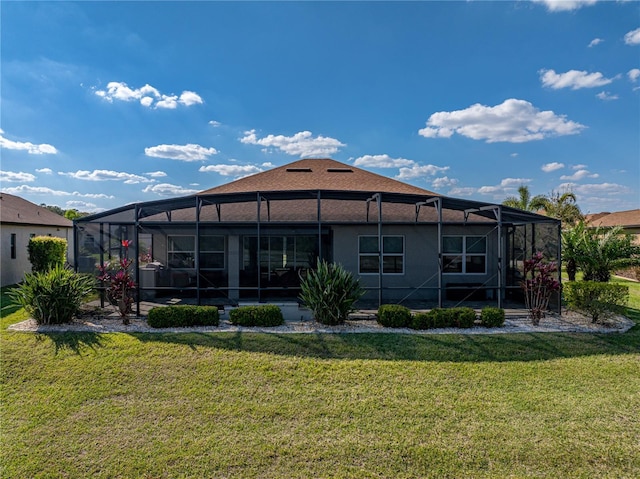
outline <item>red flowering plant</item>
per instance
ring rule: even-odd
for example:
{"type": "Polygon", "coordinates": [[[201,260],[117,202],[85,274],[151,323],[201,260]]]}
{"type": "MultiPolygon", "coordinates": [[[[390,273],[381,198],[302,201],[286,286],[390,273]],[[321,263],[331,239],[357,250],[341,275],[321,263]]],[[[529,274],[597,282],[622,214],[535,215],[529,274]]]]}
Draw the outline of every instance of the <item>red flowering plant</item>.
{"type": "Polygon", "coordinates": [[[121,244],[124,249],[124,258],[114,265],[110,263],[103,264],[99,266],[100,273],[97,279],[104,283],[106,296],[109,302],[116,307],[125,324],[129,324],[128,316],[132,311],[132,305],[134,301],[133,293],[136,286],[131,274],[130,268],[134,261],[127,257],[128,249],[132,242],[131,240],[122,240],[121,244]]]}
{"type": "Polygon", "coordinates": [[[524,280],[520,283],[524,293],[526,306],[529,311],[529,315],[534,325],[538,325],[540,321],[545,315],[552,293],[560,289],[560,284],[555,274],[558,270],[556,262],[548,262],[544,260],[541,252],[536,252],[531,259],[524,261],[524,280]]]}

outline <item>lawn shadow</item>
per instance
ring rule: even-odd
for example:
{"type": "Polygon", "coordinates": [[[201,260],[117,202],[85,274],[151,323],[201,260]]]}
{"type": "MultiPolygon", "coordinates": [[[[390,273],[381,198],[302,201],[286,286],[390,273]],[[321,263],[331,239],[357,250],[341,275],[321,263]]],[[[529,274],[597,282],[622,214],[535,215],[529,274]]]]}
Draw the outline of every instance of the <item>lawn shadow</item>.
{"type": "Polygon", "coordinates": [[[35,340],[44,341],[46,336],[54,345],[56,354],[64,350],[68,350],[80,355],[88,349],[95,351],[96,349],[105,347],[109,341],[108,336],[100,333],[86,332],[48,332],[44,333],[38,333],[35,340]]]}
{"type": "Polygon", "coordinates": [[[142,342],[157,342],[187,345],[193,349],[206,348],[328,359],[364,359],[430,361],[481,362],[535,361],[603,354],[640,354],[640,310],[630,310],[629,316],[637,323],[632,329],[625,333],[596,334],[586,333],[528,333],[487,335],[483,334],[443,334],[340,333],[330,334],[315,333],[293,334],[233,332],[229,333],[128,333],[142,342]]]}

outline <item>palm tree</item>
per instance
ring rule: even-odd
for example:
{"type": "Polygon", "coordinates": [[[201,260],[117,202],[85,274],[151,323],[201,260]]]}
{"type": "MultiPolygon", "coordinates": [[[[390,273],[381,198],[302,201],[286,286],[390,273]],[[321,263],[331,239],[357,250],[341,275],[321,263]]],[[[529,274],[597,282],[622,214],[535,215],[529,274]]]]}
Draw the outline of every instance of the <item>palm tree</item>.
{"type": "Polygon", "coordinates": [[[578,244],[578,253],[576,259],[576,265],[584,272],[584,281],[608,282],[612,271],[626,267],[640,265],[640,246],[634,245],[630,235],[626,234],[620,226],[610,228],[597,227],[593,228],[584,228],[582,239],[578,244]]]}
{"type": "Polygon", "coordinates": [[[546,215],[555,218],[560,219],[563,225],[575,225],[584,218],[577,203],[576,197],[574,193],[570,191],[566,191],[563,193],[552,191],[548,197],[545,197],[543,209],[544,209],[546,215]]]}
{"type": "Polygon", "coordinates": [[[579,221],[574,227],[562,231],[561,239],[562,249],[562,261],[565,266],[570,281],[575,281],[578,264],[581,260],[581,247],[585,237],[585,225],[583,221],[579,221]]]}
{"type": "Polygon", "coordinates": [[[532,199],[528,186],[522,184],[518,189],[519,197],[513,196],[507,197],[502,204],[506,206],[534,212],[544,208],[548,201],[548,198],[544,195],[536,195],[532,199]]]}

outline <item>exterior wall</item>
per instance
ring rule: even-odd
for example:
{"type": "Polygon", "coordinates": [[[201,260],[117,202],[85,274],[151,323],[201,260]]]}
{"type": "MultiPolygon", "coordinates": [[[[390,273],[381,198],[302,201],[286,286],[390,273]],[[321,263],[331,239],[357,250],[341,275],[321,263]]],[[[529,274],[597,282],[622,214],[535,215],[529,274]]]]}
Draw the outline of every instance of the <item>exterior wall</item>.
{"type": "MultiPolygon", "coordinates": [[[[406,226],[383,225],[382,235],[404,235],[404,274],[386,274],[382,275],[383,301],[433,301],[438,299],[438,278],[439,274],[437,225],[415,225],[406,226]]],[[[379,274],[359,274],[359,235],[378,235],[378,224],[355,226],[338,226],[333,228],[333,258],[335,262],[340,263],[359,278],[362,286],[368,290],[364,300],[378,300],[379,274]]],[[[497,286],[497,232],[494,228],[486,226],[451,226],[443,225],[442,235],[487,235],[486,274],[443,274],[442,286],[461,284],[487,284],[484,286],[497,286]]]]}
{"type": "Polygon", "coordinates": [[[53,236],[63,238],[67,240],[67,262],[72,265],[74,261],[73,254],[73,232],[72,228],[32,225],[25,225],[3,224],[1,228],[1,240],[0,253],[1,261],[0,286],[15,284],[23,280],[24,274],[31,272],[31,264],[28,258],[27,246],[30,239],[31,235],[40,236],[53,236]],[[16,234],[16,259],[11,259],[11,235],[16,234]]]}

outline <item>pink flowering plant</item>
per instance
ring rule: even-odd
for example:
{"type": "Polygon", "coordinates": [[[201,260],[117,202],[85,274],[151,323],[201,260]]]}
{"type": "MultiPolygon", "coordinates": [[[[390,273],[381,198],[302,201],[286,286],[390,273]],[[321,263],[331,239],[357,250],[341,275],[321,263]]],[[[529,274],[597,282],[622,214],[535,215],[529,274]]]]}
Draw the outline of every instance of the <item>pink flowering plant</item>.
{"type": "Polygon", "coordinates": [[[545,315],[552,294],[560,289],[560,282],[556,279],[558,268],[556,262],[548,262],[544,260],[541,252],[536,252],[531,259],[524,261],[524,279],[521,283],[525,298],[525,304],[534,325],[538,325],[540,321],[545,315]]]}
{"type": "Polygon", "coordinates": [[[107,299],[112,305],[116,306],[124,324],[129,324],[128,316],[132,313],[132,305],[134,301],[134,291],[136,286],[130,271],[133,261],[127,257],[128,247],[133,243],[129,240],[122,240],[122,246],[125,251],[125,257],[121,259],[118,263],[113,264],[108,262],[99,266],[100,273],[98,279],[106,286],[105,291],[107,299]]]}

